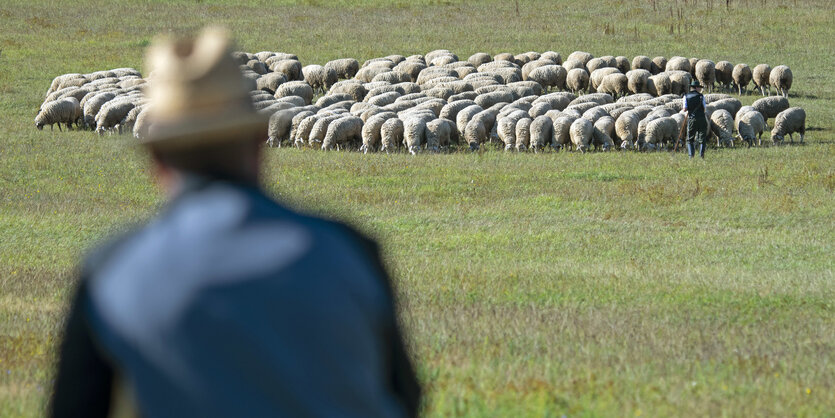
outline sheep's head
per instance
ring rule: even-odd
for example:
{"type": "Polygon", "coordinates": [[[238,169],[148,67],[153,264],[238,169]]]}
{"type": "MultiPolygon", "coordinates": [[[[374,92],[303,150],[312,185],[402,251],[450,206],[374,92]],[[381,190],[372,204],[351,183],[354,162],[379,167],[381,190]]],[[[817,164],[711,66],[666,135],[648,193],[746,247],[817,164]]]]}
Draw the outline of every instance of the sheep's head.
{"type": "Polygon", "coordinates": [[[774,144],[778,144],[783,142],[784,138],[784,135],[777,134],[773,132],[771,134],[771,140],[774,144]]]}
{"type": "Polygon", "coordinates": [[[470,142],[469,145],[469,149],[474,152],[479,150],[479,144],[476,142],[470,142]]]}

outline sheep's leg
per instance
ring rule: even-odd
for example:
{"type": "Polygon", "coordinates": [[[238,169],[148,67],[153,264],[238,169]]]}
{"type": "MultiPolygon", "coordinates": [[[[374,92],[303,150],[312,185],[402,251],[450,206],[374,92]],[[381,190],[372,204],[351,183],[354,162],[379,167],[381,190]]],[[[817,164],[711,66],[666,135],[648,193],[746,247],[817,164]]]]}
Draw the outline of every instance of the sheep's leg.
{"type": "Polygon", "coordinates": [[[59,131],[60,132],[62,132],[62,130],[60,122],[58,123],[59,131]]]}

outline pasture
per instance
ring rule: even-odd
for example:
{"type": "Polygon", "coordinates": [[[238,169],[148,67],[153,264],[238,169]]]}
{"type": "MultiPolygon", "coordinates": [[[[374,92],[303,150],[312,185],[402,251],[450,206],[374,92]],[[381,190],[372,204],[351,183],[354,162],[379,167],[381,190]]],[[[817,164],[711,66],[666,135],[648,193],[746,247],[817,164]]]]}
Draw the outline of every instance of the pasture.
{"type": "MultiPolygon", "coordinates": [[[[0,199],[0,416],[42,416],[51,385],[57,343],[80,257],[104,237],[151,217],[162,203],[144,156],[125,137],[96,135],[88,131],[37,131],[31,122],[54,75],[127,66],[141,68],[143,52],[157,32],[190,32],[208,23],[224,23],[235,35],[242,51],[291,51],[306,65],[343,57],[367,58],[448,48],[464,59],[474,52],[587,51],[595,55],[682,55],[755,64],[790,65],[795,77],[789,100],[807,111],[807,145],[709,150],[706,161],[689,161],[683,154],[627,152],[515,154],[493,150],[435,155],[379,155],[287,149],[266,149],[265,185],[276,197],[301,210],[346,220],[381,241],[400,298],[401,319],[410,337],[425,395],[426,416],[561,416],[826,415],[835,410],[835,110],[834,6],[827,0],[773,0],[713,1],[561,0],[542,2],[514,1],[247,1],[95,2],[65,3],[9,0],[0,5],[0,199]]],[[[760,96],[740,97],[746,106],[760,96]]]]}

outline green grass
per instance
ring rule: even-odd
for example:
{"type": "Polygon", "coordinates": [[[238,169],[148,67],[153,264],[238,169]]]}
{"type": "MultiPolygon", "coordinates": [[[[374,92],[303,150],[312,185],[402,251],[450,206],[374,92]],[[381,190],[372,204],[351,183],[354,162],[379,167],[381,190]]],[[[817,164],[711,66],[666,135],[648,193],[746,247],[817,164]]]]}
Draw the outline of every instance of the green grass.
{"type": "Polygon", "coordinates": [[[429,416],[671,416],[821,416],[835,411],[835,168],[835,64],[830,1],[732,1],[730,13],[721,2],[655,2],[612,0],[587,4],[578,1],[520,2],[518,17],[513,2],[382,1],[224,2],[55,2],[10,0],[0,5],[0,275],[0,416],[42,416],[52,379],[56,347],[79,256],[107,235],[152,216],[162,203],[143,155],[121,138],[78,132],[36,131],[31,122],[53,76],[141,64],[143,51],[157,32],[187,32],[212,21],[228,25],[245,51],[276,50],[297,53],[305,64],[348,56],[364,59],[395,53],[407,55],[446,47],[464,58],[475,52],[588,51],[596,55],[684,55],[736,62],[788,64],[796,75],[790,101],[807,110],[807,146],[710,151],[704,163],[665,153],[557,154],[454,153],[447,155],[373,155],[268,149],[263,182],[275,196],[302,210],[347,220],[381,241],[402,302],[402,317],[427,395],[424,411],[429,416]]]}

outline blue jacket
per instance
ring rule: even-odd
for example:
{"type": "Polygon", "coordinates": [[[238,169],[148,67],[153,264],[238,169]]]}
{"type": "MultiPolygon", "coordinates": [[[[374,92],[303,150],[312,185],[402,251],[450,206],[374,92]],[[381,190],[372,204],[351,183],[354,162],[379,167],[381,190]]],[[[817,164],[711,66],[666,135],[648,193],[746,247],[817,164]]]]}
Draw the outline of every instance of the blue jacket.
{"type": "Polygon", "coordinates": [[[68,321],[51,408],[53,416],[93,416],[106,414],[114,375],[122,376],[134,393],[141,415],[149,417],[184,416],[392,417],[417,415],[419,389],[398,327],[391,287],[374,243],[341,224],[299,215],[275,203],[258,189],[237,184],[201,179],[192,181],[155,221],[101,249],[88,259],[68,321]]]}

